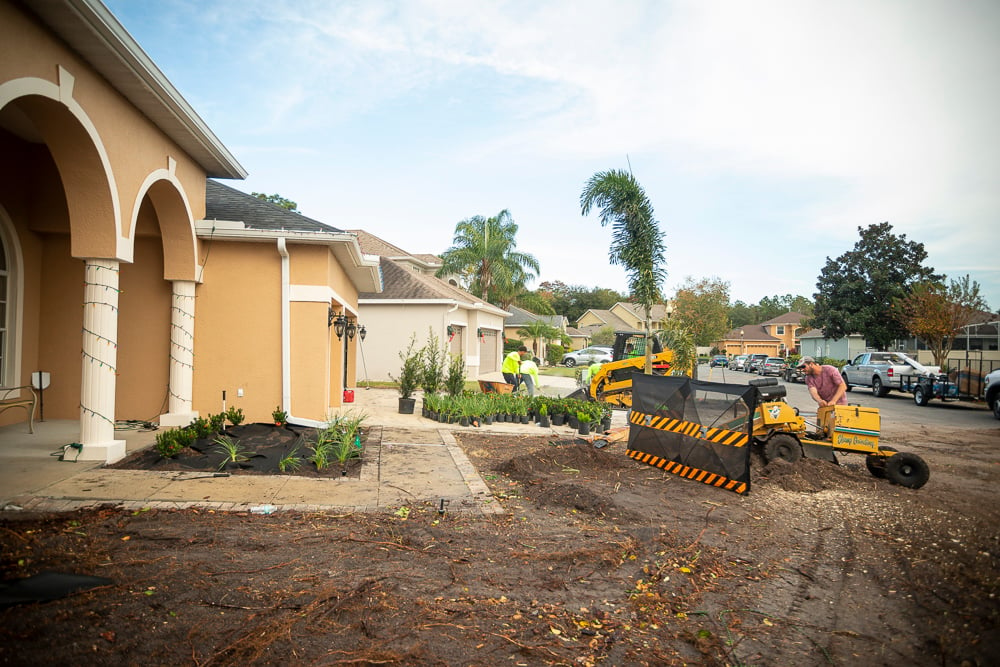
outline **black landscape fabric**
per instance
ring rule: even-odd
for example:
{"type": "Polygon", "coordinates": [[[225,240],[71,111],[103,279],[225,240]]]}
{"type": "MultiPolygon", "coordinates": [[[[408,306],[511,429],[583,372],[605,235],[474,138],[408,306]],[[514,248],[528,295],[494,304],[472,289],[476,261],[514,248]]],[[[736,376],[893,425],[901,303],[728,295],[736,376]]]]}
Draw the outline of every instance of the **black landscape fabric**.
{"type": "Polygon", "coordinates": [[[628,455],[635,459],[684,477],[743,494],[750,491],[749,469],[752,416],[756,408],[757,390],[751,386],[696,381],[684,376],[657,376],[633,374],[633,393],[628,446],[628,455]]]}

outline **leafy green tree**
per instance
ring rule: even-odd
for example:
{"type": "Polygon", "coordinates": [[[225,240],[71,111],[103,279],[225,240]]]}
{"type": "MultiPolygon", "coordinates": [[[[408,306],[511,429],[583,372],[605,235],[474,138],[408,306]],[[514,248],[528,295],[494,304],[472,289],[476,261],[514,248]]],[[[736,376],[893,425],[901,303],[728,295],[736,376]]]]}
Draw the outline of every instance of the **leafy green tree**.
{"type": "Polygon", "coordinates": [[[523,291],[514,298],[514,305],[536,314],[541,315],[553,315],[557,314],[551,304],[550,300],[538,291],[523,291]]]}
{"type": "Polygon", "coordinates": [[[613,346],[615,339],[615,332],[613,327],[609,326],[604,326],[597,330],[592,334],[590,344],[597,346],[613,346]]]}
{"type": "Polygon", "coordinates": [[[861,333],[876,349],[885,350],[895,339],[906,337],[907,329],[894,314],[893,303],[909,294],[914,284],[926,281],[940,281],[941,277],[934,273],[934,268],[922,265],[928,256],[923,244],[907,240],[905,235],[894,235],[891,223],[885,222],[859,229],[860,239],[851,250],[834,259],[828,259],[818,279],[814,314],[811,325],[824,330],[827,336],[838,339],[853,333],[861,333]]]}
{"type": "MultiPolygon", "coordinates": [[[[586,217],[594,207],[601,209],[600,218],[602,226],[612,225],[612,240],[609,250],[610,264],[625,266],[630,294],[644,309],[646,339],[652,336],[650,311],[653,305],[662,301],[661,286],[666,277],[664,254],[665,244],[650,202],[644,190],[631,173],[617,170],[596,173],[586,184],[580,198],[581,212],[586,217]]],[[[652,344],[646,343],[645,374],[652,373],[652,344]]]]}
{"type": "Polygon", "coordinates": [[[665,322],[663,328],[655,333],[663,347],[672,351],[674,356],[671,375],[678,375],[696,371],[697,352],[693,333],[679,320],[672,318],[665,322]]]}
{"type": "Polygon", "coordinates": [[[676,320],[691,334],[695,346],[708,346],[721,339],[730,328],[729,313],[729,283],[716,277],[696,280],[688,276],[685,282],[678,290],[674,299],[674,314],[672,319],[676,320]]]}
{"type": "Polygon", "coordinates": [[[442,254],[442,266],[436,274],[441,277],[451,274],[457,274],[463,277],[470,292],[491,303],[506,307],[512,303],[515,297],[539,271],[538,261],[531,254],[516,251],[516,235],[518,228],[507,209],[492,217],[475,216],[457,223],[451,247],[442,254]]]}
{"type": "Polygon", "coordinates": [[[299,213],[297,203],[291,200],[285,198],[278,194],[271,194],[269,195],[264,193],[252,192],[252,196],[267,202],[274,204],[291,212],[295,213],[299,213]]]}
{"type": "MultiPolygon", "coordinates": [[[[627,301],[627,296],[611,289],[596,287],[590,288],[579,285],[567,285],[560,281],[545,281],[540,284],[537,293],[551,303],[554,312],[566,316],[570,322],[575,323],[588,309],[609,310],[615,303],[627,301]]],[[[542,315],[542,311],[534,311],[542,315]]]]}
{"type": "Polygon", "coordinates": [[[947,286],[940,282],[929,281],[915,284],[909,294],[896,301],[895,308],[899,318],[911,333],[923,340],[931,351],[936,365],[944,366],[958,336],[963,333],[963,327],[973,322],[977,314],[988,309],[988,305],[980,294],[980,284],[966,276],[958,280],[951,280],[947,286]]]}
{"type": "Polygon", "coordinates": [[[759,307],[756,305],[749,305],[740,300],[738,300],[729,307],[728,317],[732,328],[738,328],[748,324],[756,324],[762,321],[759,317],[758,311],[759,307]]]}

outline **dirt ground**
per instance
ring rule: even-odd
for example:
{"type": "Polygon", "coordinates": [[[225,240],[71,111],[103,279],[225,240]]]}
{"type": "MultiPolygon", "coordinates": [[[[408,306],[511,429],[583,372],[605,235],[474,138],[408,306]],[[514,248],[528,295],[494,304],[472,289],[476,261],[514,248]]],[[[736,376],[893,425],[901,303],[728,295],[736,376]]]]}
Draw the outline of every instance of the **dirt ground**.
{"type": "Polygon", "coordinates": [[[267,516],[201,511],[127,511],[100,509],[64,515],[0,514],[0,545],[4,580],[54,570],[107,577],[112,583],[47,603],[23,604],[0,610],[0,660],[3,664],[396,665],[1000,665],[998,621],[999,429],[948,432],[916,426],[883,443],[922,455],[931,467],[931,479],[923,489],[909,490],[869,476],[861,456],[842,456],[840,466],[815,460],[754,466],[751,493],[740,496],[670,475],[627,458],[620,443],[600,450],[573,440],[458,433],[460,443],[506,512],[491,516],[439,511],[431,502],[380,514],[279,513],[267,516]]]}

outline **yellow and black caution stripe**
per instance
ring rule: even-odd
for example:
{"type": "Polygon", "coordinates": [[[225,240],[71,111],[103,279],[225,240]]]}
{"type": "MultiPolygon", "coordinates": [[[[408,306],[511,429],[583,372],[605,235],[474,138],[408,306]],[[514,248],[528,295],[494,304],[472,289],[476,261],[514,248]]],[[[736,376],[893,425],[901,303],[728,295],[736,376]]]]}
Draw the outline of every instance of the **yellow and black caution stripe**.
{"type": "Polygon", "coordinates": [[[627,455],[636,460],[688,479],[742,494],[749,492],[749,459],[747,447],[750,441],[748,434],[721,428],[706,427],[698,423],[669,417],[644,413],[634,410],[629,415],[630,422],[639,432],[638,437],[630,437],[627,455]],[[702,446],[695,448],[680,444],[686,438],[694,438],[703,442],[702,446]],[[688,465],[696,458],[700,465],[688,465]],[[653,439],[643,437],[643,433],[653,435],[653,439]],[[658,453],[649,452],[642,449],[655,449],[658,453]],[[662,433],[662,438],[654,434],[658,431],[662,433]],[[705,452],[706,448],[710,448],[712,453],[705,452]],[[653,429],[652,433],[643,429],[653,429]]]}

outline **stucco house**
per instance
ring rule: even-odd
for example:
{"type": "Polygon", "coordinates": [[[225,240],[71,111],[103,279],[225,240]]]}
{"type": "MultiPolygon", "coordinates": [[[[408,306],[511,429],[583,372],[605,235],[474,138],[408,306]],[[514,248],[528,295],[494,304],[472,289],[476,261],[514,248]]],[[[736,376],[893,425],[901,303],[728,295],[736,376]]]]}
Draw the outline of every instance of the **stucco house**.
{"type": "MultiPolygon", "coordinates": [[[[589,338],[597,331],[608,326],[615,331],[643,331],[645,326],[645,315],[644,308],[639,304],[624,302],[617,302],[609,309],[589,309],[577,320],[577,329],[589,338]]],[[[673,310],[672,304],[654,304],[650,310],[652,330],[662,329],[666,321],[672,316],[673,310]]]]}
{"type": "Polygon", "coordinates": [[[766,354],[777,357],[782,341],[769,333],[763,325],[748,325],[729,330],[721,341],[717,343],[715,347],[725,350],[726,355],[733,356],[743,354],[766,354]]]}
{"type": "Polygon", "coordinates": [[[384,286],[381,291],[362,292],[358,296],[360,315],[368,333],[362,345],[362,379],[388,380],[399,375],[401,363],[399,355],[415,337],[417,347],[422,347],[432,335],[446,345],[449,353],[464,356],[468,379],[475,379],[498,371],[502,362],[502,336],[504,319],[509,313],[458,287],[456,281],[436,277],[435,273],[441,267],[440,259],[433,255],[413,255],[364,230],[352,230],[365,254],[379,257],[384,286]]]}
{"type": "Polygon", "coordinates": [[[821,329],[810,329],[800,335],[800,351],[802,355],[812,356],[817,358],[822,357],[844,360],[850,360],[867,349],[866,340],[862,334],[851,334],[839,339],[828,338],[821,329]]]}
{"type": "Polygon", "coordinates": [[[800,340],[803,330],[801,323],[807,316],[797,312],[791,311],[757,325],[747,325],[731,329],[715,346],[729,355],[762,353],[782,357],[799,352],[800,340]]]}
{"type": "MultiPolygon", "coordinates": [[[[0,1],[0,236],[2,308],[0,312],[0,387],[29,385],[35,372],[49,372],[50,383],[44,392],[45,419],[80,420],[81,460],[115,461],[125,455],[125,441],[115,438],[116,419],[156,420],[165,425],[187,423],[196,415],[221,411],[224,391],[228,405],[243,408],[249,420],[266,420],[277,405],[302,420],[323,420],[329,408],[341,404],[343,388],[352,381],[353,346],[337,340],[329,315],[357,319],[357,294],[379,289],[379,264],[362,255],[355,236],[308,222],[296,229],[290,218],[268,220],[261,210],[240,212],[240,198],[209,178],[242,179],[246,172],[110,12],[96,0],[0,1]]],[[[0,426],[24,419],[16,410],[0,414],[0,426]]]]}

